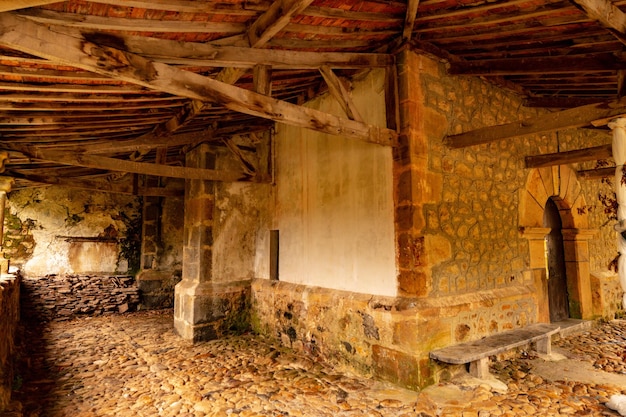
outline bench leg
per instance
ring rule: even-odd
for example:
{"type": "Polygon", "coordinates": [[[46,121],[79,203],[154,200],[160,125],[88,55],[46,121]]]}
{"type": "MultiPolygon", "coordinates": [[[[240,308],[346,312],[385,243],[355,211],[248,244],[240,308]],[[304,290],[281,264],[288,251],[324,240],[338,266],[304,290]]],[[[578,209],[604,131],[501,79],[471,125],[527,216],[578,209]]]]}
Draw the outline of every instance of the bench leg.
{"type": "Polygon", "coordinates": [[[536,348],[537,352],[543,354],[547,355],[551,355],[551,336],[549,335],[536,341],[536,348]]]}
{"type": "Polygon", "coordinates": [[[490,376],[489,369],[489,359],[490,358],[486,357],[470,362],[469,371],[470,375],[474,376],[474,377],[482,379],[486,379],[490,376]]]}

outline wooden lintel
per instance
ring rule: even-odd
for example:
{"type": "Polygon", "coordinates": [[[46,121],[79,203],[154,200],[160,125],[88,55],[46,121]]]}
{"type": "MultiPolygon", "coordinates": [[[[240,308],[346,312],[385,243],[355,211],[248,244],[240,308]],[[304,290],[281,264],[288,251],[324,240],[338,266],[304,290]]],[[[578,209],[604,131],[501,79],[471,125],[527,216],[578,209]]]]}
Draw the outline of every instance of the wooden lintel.
{"type": "Polygon", "coordinates": [[[600,179],[608,177],[613,177],[615,174],[615,167],[608,167],[604,168],[601,168],[589,170],[583,170],[577,171],[577,177],[580,179],[600,179]]]}
{"type": "Polygon", "coordinates": [[[607,144],[594,147],[548,154],[530,156],[526,156],[525,159],[526,168],[537,168],[576,163],[594,160],[606,159],[612,157],[612,144],[607,144]]]}
{"type": "Polygon", "coordinates": [[[506,124],[482,128],[455,135],[450,135],[444,138],[443,143],[451,148],[461,148],[474,145],[482,144],[504,139],[533,134],[547,133],[560,130],[588,126],[596,120],[616,117],[626,113],[626,98],[613,101],[593,104],[551,113],[524,120],[506,124]]]}
{"type": "Polygon", "coordinates": [[[101,46],[86,39],[81,39],[49,30],[46,26],[32,22],[9,13],[0,14],[0,26],[6,29],[0,35],[0,45],[45,58],[55,62],[69,65],[156,90],[201,101],[216,102],[231,110],[291,125],[387,146],[396,145],[397,133],[389,129],[373,126],[339,117],[323,112],[282,101],[200,75],[164,64],[151,61],[140,56],[111,47],[101,46]]]}

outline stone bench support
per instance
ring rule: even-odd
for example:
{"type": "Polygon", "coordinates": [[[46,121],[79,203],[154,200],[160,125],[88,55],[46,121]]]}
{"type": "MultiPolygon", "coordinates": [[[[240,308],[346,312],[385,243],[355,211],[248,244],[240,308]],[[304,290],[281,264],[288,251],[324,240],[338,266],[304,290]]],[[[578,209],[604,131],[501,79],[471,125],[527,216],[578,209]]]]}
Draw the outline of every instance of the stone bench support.
{"type": "Polygon", "coordinates": [[[535,341],[537,353],[551,355],[551,335],[560,332],[560,327],[556,325],[541,323],[514,330],[495,334],[478,340],[447,347],[430,352],[430,357],[439,361],[452,364],[461,364],[470,363],[469,371],[472,376],[483,379],[489,377],[489,357],[499,354],[535,341]]]}

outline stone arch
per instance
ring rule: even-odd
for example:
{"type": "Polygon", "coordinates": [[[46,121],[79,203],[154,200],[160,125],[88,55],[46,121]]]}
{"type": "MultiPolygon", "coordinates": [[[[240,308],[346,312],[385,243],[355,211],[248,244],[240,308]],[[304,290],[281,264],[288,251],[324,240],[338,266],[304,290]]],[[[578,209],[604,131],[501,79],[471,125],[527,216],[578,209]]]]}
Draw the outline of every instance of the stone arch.
{"type": "Polygon", "coordinates": [[[590,319],[593,315],[588,242],[597,231],[588,229],[588,219],[585,199],[575,171],[567,166],[530,169],[526,183],[520,197],[519,224],[522,236],[529,240],[529,268],[535,284],[537,300],[537,314],[539,322],[549,322],[547,290],[545,236],[550,230],[542,226],[546,202],[551,199],[557,204],[561,218],[564,244],[570,316],[574,318],[590,319]]]}

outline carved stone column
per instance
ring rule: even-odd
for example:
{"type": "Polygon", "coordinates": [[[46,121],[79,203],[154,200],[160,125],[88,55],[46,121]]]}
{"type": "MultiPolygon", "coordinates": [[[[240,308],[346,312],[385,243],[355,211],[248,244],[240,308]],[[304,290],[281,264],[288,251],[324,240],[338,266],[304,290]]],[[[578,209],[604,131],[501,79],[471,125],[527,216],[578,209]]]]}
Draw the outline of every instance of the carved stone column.
{"type": "MultiPolygon", "coordinates": [[[[4,254],[3,241],[5,210],[8,192],[10,192],[14,182],[13,178],[9,177],[0,177],[0,247],[1,251],[0,256],[0,274],[8,274],[9,264],[9,260],[5,259],[4,254]]],[[[1,164],[4,165],[4,159],[1,164]]]]}

